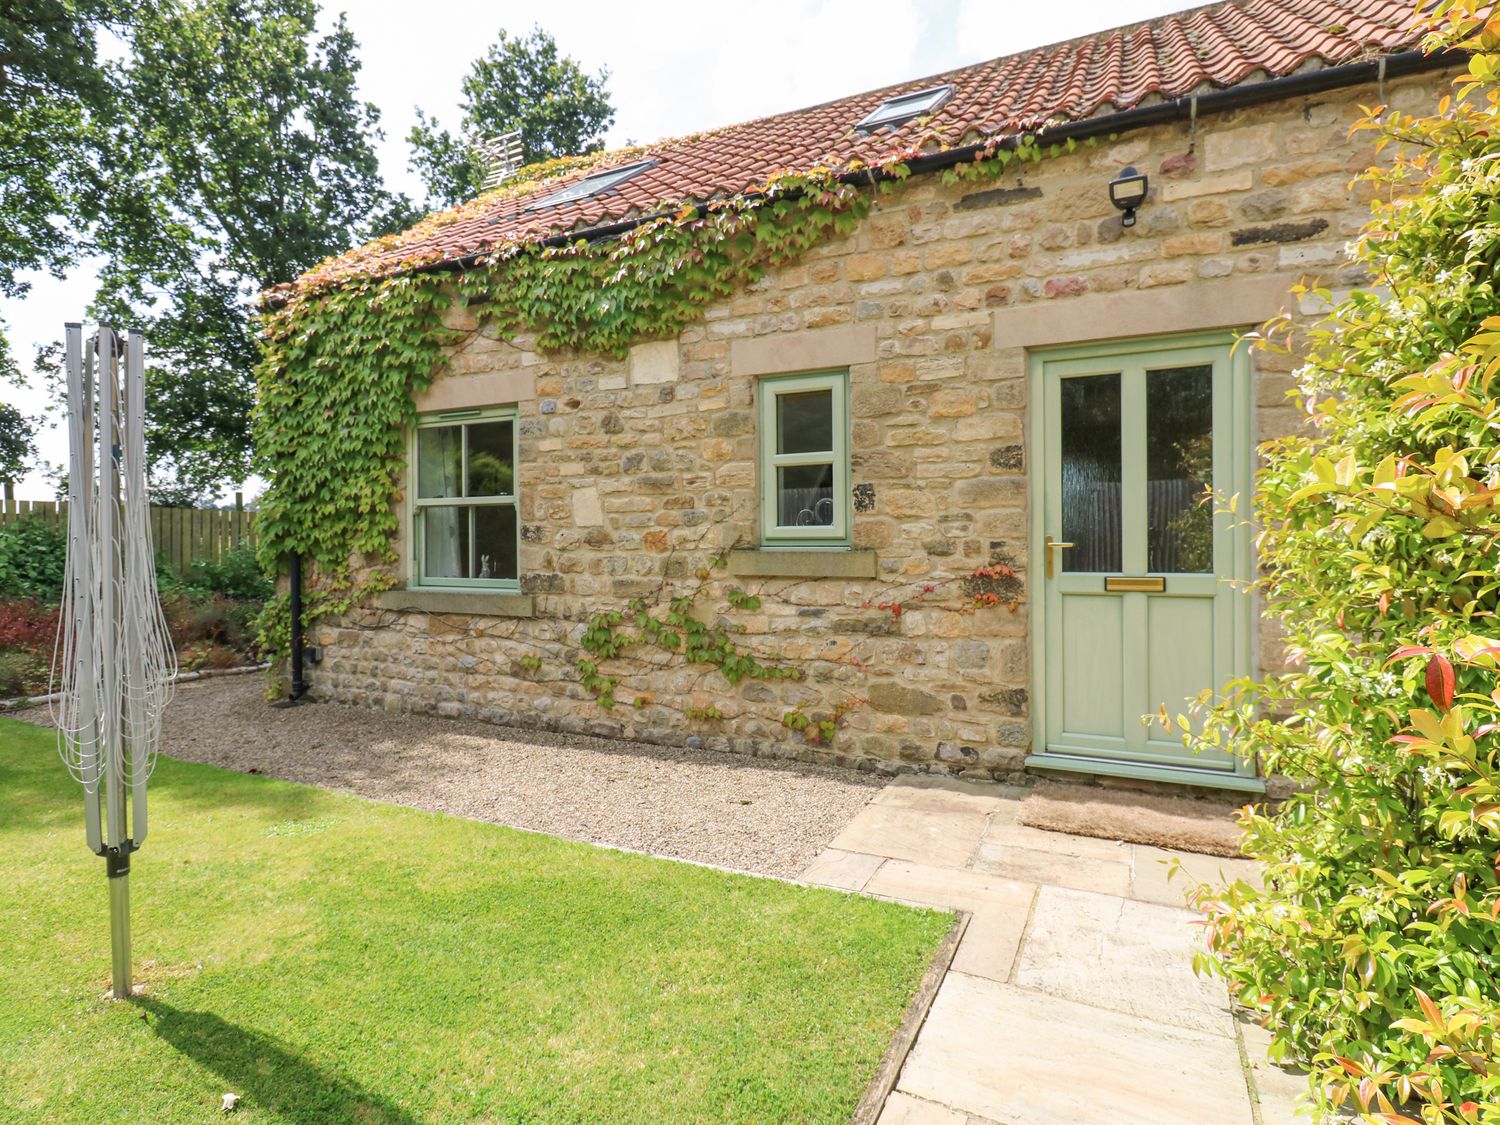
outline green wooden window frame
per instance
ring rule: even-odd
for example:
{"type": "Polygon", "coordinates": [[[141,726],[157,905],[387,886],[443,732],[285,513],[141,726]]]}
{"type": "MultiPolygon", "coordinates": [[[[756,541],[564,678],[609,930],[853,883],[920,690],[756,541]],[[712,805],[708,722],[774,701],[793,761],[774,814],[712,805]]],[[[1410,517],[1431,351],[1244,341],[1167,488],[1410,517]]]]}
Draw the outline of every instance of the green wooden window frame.
{"type": "Polygon", "coordinates": [[[480,590],[511,592],[519,591],[519,423],[514,406],[446,411],[420,417],[409,435],[407,504],[411,546],[411,587],[480,590]],[[458,508],[464,511],[469,530],[468,541],[473,549],[476,522],[481,509],[510,509],[515,529],[514,558],[508,560],[517,577],[453,577],[428,575],[427,511],[436,508],[458,508]],[[512,476],[510,493],[468,495],[470,476],[469,429],[475,425],[508,421],[511,425],[512,476]],[[424,498],[419,493],[419,445],[423,433],[446,428],[460,431],[460,452],[458,492],[424,498]]]}
{"type": "Polygon", "coordinates": [[[761,379],[759,423],[762,545],[778,547],[845,547],[849,545],[851,496],[849,458],[849,387],[847,370],[822,372],[761,379]],[[785,396],[826,390],[831,394],[832,449],[791,453],[780,453],[779,411],[780,401],[785,396]],[[780,470],[784,468],[831,465],[832,477],[830,524],[783,523],[779,516],[781,493],[778,485],[780,470]]]}

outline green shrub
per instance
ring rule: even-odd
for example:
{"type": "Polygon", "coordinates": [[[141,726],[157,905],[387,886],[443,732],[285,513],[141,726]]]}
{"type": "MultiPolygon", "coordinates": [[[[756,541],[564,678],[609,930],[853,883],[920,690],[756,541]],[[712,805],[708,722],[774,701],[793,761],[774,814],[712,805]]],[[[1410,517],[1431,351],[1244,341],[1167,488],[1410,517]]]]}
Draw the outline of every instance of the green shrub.
{"type": "Polygon", "coordinates": [[[190,564],[187,573],[176,580],[175,585],[183,591],[219,595],[240,600],[265,601],[274,594],[274,586],[261,569],[253,548],[243,547],[227,551],[220,561],[198,560],[190,564]]]}
{"type": "MultiPolygon", "coordinates": [[[[61,599],[66,559],[66,534],[63,526],[37,516],[26,516],[0,525],[0,598],[14,597],[33,598],[52,604],[61,599]]],[[[164,559],[157,558],[158,585],[164,595],[221,595],[240,600],[263,601],[274,595],[274,586],[261,569],[252,548],[244,547],[227,551],[220,561],[200,560],[193,562],[184,575],[175,574],[164,559]]]]}
{"type": "MultiPolygon", "coordinates": [[[[57,626],[56,607],[61,598],[67,539],[62,529],[39,517],[27,517],[0,525],[0,671],[0,699],[45,689],[57,626]]],[[[201,561],[191,564],[186,575],[177,576],[163,560],[158,560],[158,588],[182,667],[224,667],[258,660],[261,649],[255,624],[263,602],[274,592],[250,549],[228,551],[219,562],[201,561]]]]}
{"type": "Polygon", "coordinates": [[[1297,384],[1313,433],[1270,444],[1256,499],[1267,611],[1282,624],[1295,671],[1234,686],[1203,728],[1202,744],[1238,747],[1304,787],[1278,810],[1245,816],[1247,850],[1265,863],[1265,888],[1199,886],[1194,898],[1209,912],[1208,947],[1199,964],[1224,976],[1239,1000],[1262,1015],[1273,1034],[1273,1053],[1306,1063],[1318,1101],[1359,1105],[1369,1122],[1500,1122],[1500,899],[1496,867],[1500,838],[1500,620],[1500,393],[1500,301],[1496,288],[1500,242],[1500,29],[1499,25],[1447,36],[1475,50],[1473,96],[1421,119],[1388,115],[1378,127],[1397,148],[1397,160],[1372,173],[1374,218],[1354,252],[1384,292],[1355,292],[1311,334],[1297,384]]]}
{"type": "Polygon", "coordinates": [[[34,598],[50,604],[60,600],[64,578],[66,551],[66,536],[62,527],[38,516],[24,516],[19,519],[0,524],[0,598],[11,597],[34,598]]]}
{"type": "Polygon", "coordinates": [[[228,551],[220,561],[195,561],[181,577],[163,566],[159,570],[159,584],[171,635],[178,650],[179,662],[184,669],[208,666],[222,667],[258,660],[262,647],[259,639],[257,620],[264,602],[274,594],[274,587],[261,570],[252,549],[228,551]]]}

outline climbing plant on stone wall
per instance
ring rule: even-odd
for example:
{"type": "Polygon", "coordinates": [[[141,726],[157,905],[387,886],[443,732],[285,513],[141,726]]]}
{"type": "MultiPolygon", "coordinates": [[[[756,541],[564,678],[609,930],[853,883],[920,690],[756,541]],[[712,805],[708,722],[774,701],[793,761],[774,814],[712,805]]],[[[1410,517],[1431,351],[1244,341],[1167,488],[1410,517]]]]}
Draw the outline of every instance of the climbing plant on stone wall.
{"type": "MultiPolygon", "coordinates": [[[[530,166],[501,188],[459,208],[430,217],[405,236],[390,236],[320,265],[302,278],[267,295],[255,430],[259,468],[271,482],[258,515],[261,563],[274,574],[288,553],[299,552],[306,568],[304,622],[342,613],[370,595],[395,584],[396,504],[403,484],[406,430],[415,419],[414,397],[440,374],[447,357],[473,331],[508,340],[525,333],[539,352],[576,351],[618,357],[639,341],[673,337],[711,305],[828,238],[854,230],[878,192],[898,190],[910,170],[902,157],[841,176],[825,169],[779,175],[756,191],[710,205],[686,204],[607,241],[509,242],[456,264],[399,255],[399,247],[490,209],[499,198],[530,194],[563,177],[643,150],[627,150],[530,166]]],[[[995,175],[1042,152],[1031,136],[984,148],[950,175],[972,180],[995,175]]],[[[284,596],[269,603],[262,618],[262,642],[273,659],[287,651],[289,624],[284,596]]]]}

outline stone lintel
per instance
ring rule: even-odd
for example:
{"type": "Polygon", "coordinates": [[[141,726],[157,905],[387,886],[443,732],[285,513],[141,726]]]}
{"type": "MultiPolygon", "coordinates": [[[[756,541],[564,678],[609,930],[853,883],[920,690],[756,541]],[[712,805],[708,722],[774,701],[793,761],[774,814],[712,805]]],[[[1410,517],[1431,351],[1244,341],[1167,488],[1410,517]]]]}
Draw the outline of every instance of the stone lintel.
{"type": "Polygon", "coordinates": [[[1165,292],[1128,290],[1005,307],[994,312],[994,346],[1036,348],[1085,343],[1114,338],[1166,335],[1172,333],[1259,325],[1296,302],[1290,291],[1297,278],[1283,275],[1264,275],[1253,278],[1204,281],[1165,292]]]}
{"type": "Polygon", "coordinates": [[[1005,206],[1042,197],[1042,188],[1034,186],[996,188],[963,196],[954,206],[955,210],[962,211],[994,206],[1005,206]]]}
{"type": "Polygon", "coordinates": [[[774,375],[843,367],[874,362],[877,357],[876,329],[873,323],[789,332],[731,341],[730,350],[731,371],[736,376],[774,375]]]}
{"type": "Polygon", "coordinates": [[[877,574],[877,556],[875,550],[830,548],[826,549],[742,549],[730,551],[728,561],[730,574],[737,577],[871,578],[877,574]]]}
{"type": "Polygon", "coordinates": [[[534,372],[527,370],[502,370],[483,374],[469,375],[446,375],[438,378],[425,390],[413,396],[418,413],[431,413],[452,410],[503,406],[536,399],[534,372]]]}

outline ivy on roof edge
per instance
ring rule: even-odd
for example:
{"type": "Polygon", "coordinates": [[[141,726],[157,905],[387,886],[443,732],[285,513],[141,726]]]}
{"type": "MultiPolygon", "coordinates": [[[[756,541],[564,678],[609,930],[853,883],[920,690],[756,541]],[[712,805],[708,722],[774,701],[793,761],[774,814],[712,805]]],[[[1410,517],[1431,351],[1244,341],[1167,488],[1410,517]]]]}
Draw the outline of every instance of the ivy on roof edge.
{"type": "MultiPolygon", "coordinates": [[[[314,269],[266,303],[261,313],[262,355],[257,370],[258,396],[253,422],[258,469],[271,482],[257,515],[260,560],[269,573],[278,573],[284,556],[295,551],[304,559],[304,623],[346,612],[365,597],[396,585],[397,502],[402,493],[406,431],[416,418],[414,396],[429,386],[450,353],[477,332],[507,342],[527,333],[529,347],[544,353],[572,350],[621,357],[637,341],[674,336],[708,306],[833,235],[849,233],[868,212],[874,193],[892,191],[908,177],[910,152],[869,167],[868,184],[826,168],[779,175],[755,192],[708,204],[690,203],[606,242],[506,242],[456,270],[435,271],[412,259],[385,276],[357,271],[392,245],[384,239],[314,269]]],[[[1035,138],[1025,137],[1012,149],[997,141],[973,161],[944,172],[947,181],[998,176],[1016,161],[1041,159],[1035,138]]],[[[532,166],[496,192],[520,195],[562,175],[622,154],[617,152],[532,166]]],[[[273,659],[288,649],[289,624],[284,596],[270,601],[261,618],[262,642],[273,659]]],[[[446,225],[496,197],[494,192],[423,222],[446,225]]]]}
{"type": "Polygon", "coordinates": [[[586,173],[623,158],[638,158],[649,150],[643,146],[630,146],[603,152],[561,157],[522,166],[502,184],[452,208],[432,213],[408,229],[377,238],[359,247],[328,258],[309,269],[294,281],[271,289],[264,296],[269,305],[279,304],[310,292],[318,292],[361,277],[388,276],[440,263],[447,255],[440,251],[389,259],[389,255],[407,244],[420,244],[446,227],[489,212],[498,201],[525,198],[557,185],[581,172],[586,173]]]}

